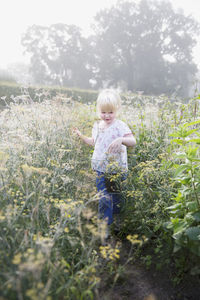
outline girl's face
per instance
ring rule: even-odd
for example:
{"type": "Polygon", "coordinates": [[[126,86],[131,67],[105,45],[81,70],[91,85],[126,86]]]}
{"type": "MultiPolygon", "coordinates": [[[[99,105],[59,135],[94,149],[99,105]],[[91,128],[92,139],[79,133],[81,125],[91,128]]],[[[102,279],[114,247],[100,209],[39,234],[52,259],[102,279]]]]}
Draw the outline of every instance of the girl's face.
{"type": "Polygon", "coordinates": [[[108,111],[105,110],[101,110],[100,113],[100,117],[106,124],[107,125],[111,125],[115,119],[116,117],[116,112],[112,110],[108,110],[108,111]]]}

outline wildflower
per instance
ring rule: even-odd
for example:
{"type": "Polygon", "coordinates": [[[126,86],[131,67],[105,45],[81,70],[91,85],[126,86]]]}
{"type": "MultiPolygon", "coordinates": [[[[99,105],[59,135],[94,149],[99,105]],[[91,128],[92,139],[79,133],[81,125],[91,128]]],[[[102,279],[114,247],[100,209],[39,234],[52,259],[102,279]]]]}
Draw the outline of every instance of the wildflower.
{"type": "Polygon", "coordinates": [[[64,232],[68,233],[69,232],[69,228],[67,227],[65,227],[64,230],[64,232]]]}
{"type": "Polygon", "coordinates": [[[4,216],[2,211],[0,211],[0,222],[5,220],[6,217],[4,216]]]}
{"type": "Polygon", "coordinates": [[[35,300],[37,299],[37,291],[34,289],[28,289],[26,292],[26,297],[27,295],[30,299],[35,300]]]}
{"type": "Polygon", "coordinates": [[[101,255],[104,259],[111,260],[115,261],[116,260],[120,258],[120,254],[119,256],[120,250],[118,248],[119,245],[117,244],[115,248],[111,248],[111,246],[110,245],[106,246],[100,246],[100,251],[101,255]]]}
{"type": "Polygon", "coordinates": [[[88,208],[86,209],[85,209],[82,211],[83,217],[87,219],[88,221],[90,219],[94,216],[95,212],[88,208]]]}
{"type": "Polygon", "coordinates": [[[15,255],[12,261],[12,263],[17,265],[21,263],[22,254],[20,253],[19,253],[15,255]]]}
{"type": "Polygon", "coordinates": [[[133,190],[131,191],[127,191],[127,197],[133,197],[135,193],[135,191],[133,190]]]}
{"type": "Polygon", "coordinates": [[[59,163],[58,162],[54,160],[50,160],[50,161],[51,166],[55,167],[53,166],[58,167],[59,167],[59,163]]]}
{"type": "Polygon", "coordinates": [[[5,163],[9,157],[10,156],[6,153],[2,151],[0,151],[0,161],[4,162],[5,163]]]}
{"type": "Polygon", "coordinates": [[[98,237],[99,235],[99,233],[96,227],[92,224],[86,224],[86,228],[91,232],[93,236],[98,237]]]}
{"type": "Polygon", "coordinates": [[[62,266],[69,269],[71,268],[69,263],[63,258],[62,257],[61,262],[62,266]]]}
{"type": "Polygon", "coordinates": [[[63,152],[71,152],[73,150],[69,149],[63,149],[64,146],[61,147],[63,148],[58,149],[58,151],[63,152]]]}
{"type": "Polygon", "coordinates": [[[133,245],[136,244],[142,245],[143,244],[142,240],[140,240],[138,239],[138,235],[136,234],[134,235],[129,235],[127,236],[127,240],[129,240],[133,245]]]}
{"type": "Polygon", "coordinates": [[[24,171],[27,176],[31,176],[33,173],[37,173],[41,175],[46,175],[50,174],[49,170],[45,168],[38,168],[31,166],[27,166],[29,165],[25,164],[21,166],[22,170],[24,171]]]}

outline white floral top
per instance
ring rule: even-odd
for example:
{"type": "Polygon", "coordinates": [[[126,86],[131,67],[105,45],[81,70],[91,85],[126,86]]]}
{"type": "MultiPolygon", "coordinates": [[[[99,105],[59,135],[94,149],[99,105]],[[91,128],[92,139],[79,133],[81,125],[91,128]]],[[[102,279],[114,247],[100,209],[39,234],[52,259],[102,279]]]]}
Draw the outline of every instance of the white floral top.
{"type": "Polygon", "coordinates": [[[121,145],[121,152],[112,154],[107,152],[109,146],[113,141],[119,137],[123,137],[132,133],[129,127],[122,121],[116,119],[109,127],[103,129],[99,126],[99,122],[95,122],[92,131],[92,138],[94,139],[95,145],[93,154],[92,159],[92,168],[97,171],[104,172],[108,171],[109,166],[115,165],[124,171],[128,171],[127,156],[127,150],[125,145],[121,145]]]}

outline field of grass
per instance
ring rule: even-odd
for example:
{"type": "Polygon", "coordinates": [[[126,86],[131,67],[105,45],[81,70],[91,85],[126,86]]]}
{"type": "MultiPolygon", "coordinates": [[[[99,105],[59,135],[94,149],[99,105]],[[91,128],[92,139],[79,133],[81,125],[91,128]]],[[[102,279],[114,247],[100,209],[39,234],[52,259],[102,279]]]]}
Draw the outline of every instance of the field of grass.
{"type": "Polygon", "coordinates": [[[119,262],[121,248],[124,240],[129,241],[131,251],[128,258],[132,261],[139,257],[148,269],[155,262],[157,269],[174,264],[172,279],[176,284],[184,279],[185,274],[197,277],[200,273],[200,159],[199,152],[200,136],[199,127],[200,121],[199,98],[193,99],[187,104],[172,101],[165,97],[125,96],[120,118],[130,126],[137,140],[136,148],[129,151],[129,173],[122,192],[124,202],[121,231],[116,240],[106,246],[100,246],[104,235],[104,228],[99,229],[97,216],[98,196],[95,186],[95,175],[90,166],[92,148],[82,144],[72,133],[72,127],[77,126],[85,135],[90,135],[92,126],[96,118],[95,104],[77,102],[70,98],[58,96],[50,99],[47,94],[40,103],[24,99],[9,104],[0,112],[0,286],[1,299],[29,299],[33,300],[68,299],[98,299],[105,272],[110,285],[114,286],[123,270],[119,262]]]}

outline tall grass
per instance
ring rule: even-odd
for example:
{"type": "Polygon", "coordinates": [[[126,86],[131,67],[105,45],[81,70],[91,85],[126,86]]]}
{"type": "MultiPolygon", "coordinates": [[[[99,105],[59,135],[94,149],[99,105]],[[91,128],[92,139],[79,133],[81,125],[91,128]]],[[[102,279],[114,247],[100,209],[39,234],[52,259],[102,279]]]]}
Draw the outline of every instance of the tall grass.
{"type": "MultiPolygon", "coordinates": [[[[1,211],[0,215],[1,229],[0,257],[1,261],[0,282],[1,292],[4,297],[11,299],[48,299],[49,295],[54,299],[62,296],[67,299],[80,299],[86,295],[90,295],[99,281],[95,267],[97,263],[97,255],[93,251],[95,242],[100,237],[92,235],[88,229],[82,227],[84,217],[87,213],[87,202],[96,201],[94,187],[90,188],[91,175],[88,171],[89,162],[80,146],[72,135],[71,127],[76,120],[78,107],[67,99],[67,103],[47,100],[41,103],[23,104],[13,104],[2,112],[0,120],[1,126],[0,133],[1,137],[0,148],[0,166],[1,178],[0,182],[1,204],[1,211]]],[[[86,114],[88,109],[84,108],[86,114]]]]}
{"type": "MultiPolygon", "coordinates": [[[[66,97],[48,99],[48,94],[43,101],[36,103],[24,100],[20,103],[14,102],[7,106],[0,114],[0,254],[0,293],[6,299],[93,299],[98,296],[98,289],[101,284],[101,275],[104,268],[112,274],[115,282],[117,277],[117,262],[120,256],[120,243],[104,247],[100,246],[105,230],[98,230],[97,209],[98,195],[95,188],[95,175],[90,167],[90,160],[92,153],[92,148],[83,145],[72,133],[73,126],[77,126],[86,134],[90,135],[93,122],[96,118],[95,108],[93,104],[80,104],[66,97]]],[[[171,170],[168,163],[176,146],[171,144],[169,134],[181,123],[194,118],[193,114],[194,104],[188,104],[184,110],[182,104],[172,104],[165,99],[159,98],[135,99],[128,97],[124,101],[124,107],[120,117],[128,123],[137,138],[137,146],[135,150],[129,151],[129,162],[130,170],[123,193],[124,200],[123,225],[121,233],[122,238],[128,236],[129,241],[141,246],[153,239],[159,243],[163,242],[163,223],[169,219],[169,214],[166,209],[172,202],[171,192],[176,188],[170,182],[171,170]]]]}

